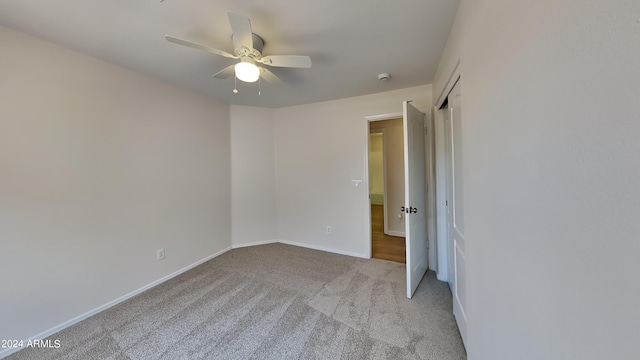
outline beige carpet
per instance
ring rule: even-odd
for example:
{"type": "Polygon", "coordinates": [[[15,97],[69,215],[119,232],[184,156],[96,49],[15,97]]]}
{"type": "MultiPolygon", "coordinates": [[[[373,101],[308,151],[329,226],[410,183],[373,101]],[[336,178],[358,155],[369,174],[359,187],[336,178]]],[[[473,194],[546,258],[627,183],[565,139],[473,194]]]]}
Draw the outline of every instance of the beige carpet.
{"type": "Polygon", "coordinates": [[[412,300],[405,298],[405,265],[379,260],[366,260],[280,244],[273,244],[233,250],[127,301],[85,320],[50,337],[60,340],[60,349],[25,349],[6,359],[192,359],[467,359],[451,310],[451,296],[446,283],[438,282],[432,272],[426,275],[412,300]]]}

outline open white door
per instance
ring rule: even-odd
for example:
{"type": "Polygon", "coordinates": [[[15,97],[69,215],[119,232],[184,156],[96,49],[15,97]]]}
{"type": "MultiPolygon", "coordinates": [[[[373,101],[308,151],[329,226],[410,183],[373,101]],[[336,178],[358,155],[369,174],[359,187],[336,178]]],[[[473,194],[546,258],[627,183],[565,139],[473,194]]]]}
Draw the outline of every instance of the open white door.
{"type": "Polygon", "coordinates": [[[405,213],[406,241],[407,298],[411,298],[418,286],[428,267],[428,245],[426,229],[425,185],[424,122],[425,115],[405,100],[403,107],[404,146],[405,176],[405,205],[403,209],[405,213]]]}

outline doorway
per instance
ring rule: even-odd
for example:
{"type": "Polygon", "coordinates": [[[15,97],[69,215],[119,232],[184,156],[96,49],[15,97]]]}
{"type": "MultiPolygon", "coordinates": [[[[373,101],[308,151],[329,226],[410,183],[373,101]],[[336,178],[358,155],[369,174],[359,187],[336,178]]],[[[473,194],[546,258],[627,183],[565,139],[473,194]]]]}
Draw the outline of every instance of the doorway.
{"type": "MultiPolygon", "coordinates": [[[[388,222],[387,229],[387,235],[392,235],[391,229],[397,213],[397,220],[404,223],[404,230],[405,238],[405,255],[407,290],[407,297],[411,299],[429,266],[429,241],[427,237],[427,220],[428,214],[426,196],[427,180],[425,176],[425,161],[429,150],[425,145],[425,139],[428,129],[425,125],[426,115],[411,104],[412,100],[402,102],[403,111],[395,117],[391,114],[365,117],[367,142],[366,163],[367,185],[370,181],[369,174],[369,153],[371,128],[377,126],[384,126],[386,135],[390,128],[380,121],[401,118],[402,128],[402,161],[397,161],[397,166],[402,164],[402,170],[395,173],[390,169],[390,165],[396,162],[391,160],[387,154],[386,178],[387,186],[386,202],[384,211],[387,215],[388,222]],[[400,207],[395,206],[389,196],[392,192],[390,178],[402,175],[404,179],[400,182],[404,188],[404,194],[400,194],[400,207]]],[[[392,146],[386,141],[383,149],[388,154],[401,146],[392,146]]],[[[367,194],[368,220],[371,225],[371,196],[367,194]]],[[[371,226],[366,231],[371,234],[371,226]]],[[[383,139],[390,139],[388,135],[383,139]]]]}
{"type": "Polygon", "coordinates": [[[369,195],[371,211],[371,240],[372,257],[385,260],[406,263],[406,247],[404,213],[399,211],[404,204],[404,146],[402,118],[373,121],[369,122],[369,195]]]}

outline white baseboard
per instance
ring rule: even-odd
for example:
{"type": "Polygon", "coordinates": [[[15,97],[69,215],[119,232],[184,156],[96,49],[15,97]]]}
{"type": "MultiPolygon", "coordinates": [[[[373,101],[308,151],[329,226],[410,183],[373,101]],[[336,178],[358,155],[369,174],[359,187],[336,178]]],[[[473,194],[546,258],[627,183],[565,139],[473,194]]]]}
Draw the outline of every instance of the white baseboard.
{"type": "Polygon", "coordinates": [[[1,351],[0,352],[0,359],[2,359],[20,350],[22,350],[22,348],[7,348],[1,351]]]}
{"type": "Polygon", "coordinates": [[[17,347],[19,348],[6,348],[0,351],[0,359],[2,359],[22,349],[22,348],[17,347]]]}
{"type": "Polygon", "coordinates": [[[333,253],[350,256],[369,259],[370,257],[364,254],[349,252],[318,246],[295,242],[282,240],[263,240],[265,241],[260,241],[248,243],[236,244],[232,245],[232,249],[247,247],[278,243],[307,248],[333,253]]]}
{"type": "Polygon", "coordinates": [[[307,248],[317,250],[333,253],[350,256],[355,257],[369,259],[370,257],[365,254],[351,252],[345,251],[329,248],[313,245],[295,242],[282,240],[278,240],[277,242],[284,244],[290,245],[307,248]]]}
{"type": "Polygon", "coordinates": [[[390,230],[385,232],[386,235],[400,237],[406,237],[406,233],[401,231],[392,231],[390,230]]]}
{"type": "MultiPolygon", "coordinates": [[[[131,298],[147,290],[156,286],[181,274],[218,256],[219,256],[232,249],[231,246],[209,256],[172,273],[162,278],[120,297],[85,313],[34,336],[23,342],[26,343],[29,341],[44,339],[54,334],[87,318],[105,310],[131,298]]],[[[23,349],[19,347],[17,348],[8,348],[0,351],[0,359],[1,359],[23,349]]]]}
{"type": "Polygon", "coordinates": [[[260,241],[248,243],[234,244],[233,244],[231,248],[233,249],[247,247],[255,246],[260,245],[264,245],[269,244],[278,243],[278,240],[263,240],[265,241],[260,241]]]}

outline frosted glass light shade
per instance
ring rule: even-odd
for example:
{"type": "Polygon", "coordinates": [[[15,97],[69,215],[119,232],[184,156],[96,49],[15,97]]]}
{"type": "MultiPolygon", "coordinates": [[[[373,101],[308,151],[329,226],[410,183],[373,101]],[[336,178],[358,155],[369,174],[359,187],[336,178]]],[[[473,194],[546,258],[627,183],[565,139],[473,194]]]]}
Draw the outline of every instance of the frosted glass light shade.
{"type": "Polygon", "coordinates": [[[260,73],[260,69],[255,65],[249,62],[240,62],[234,66],[236,77],[242,81],[247,82],[255,82],[259,79],[260,73]]]}

